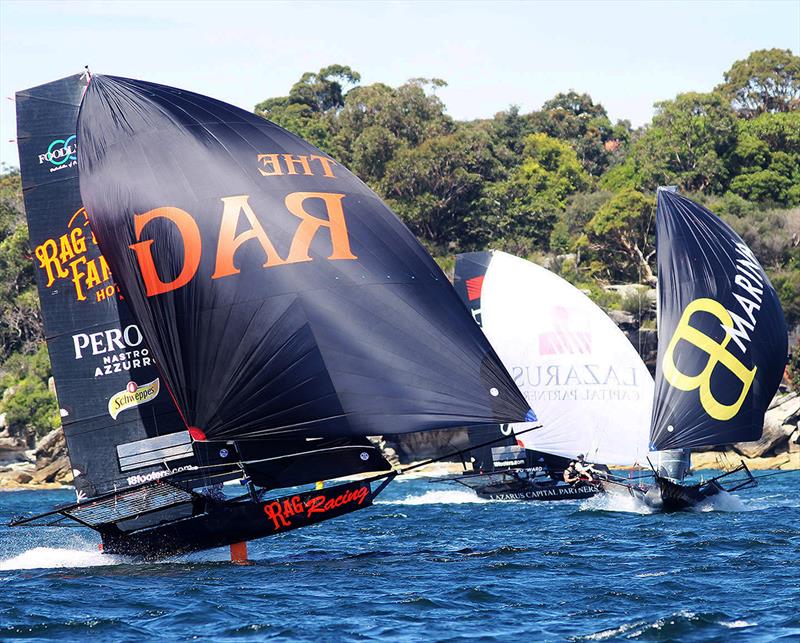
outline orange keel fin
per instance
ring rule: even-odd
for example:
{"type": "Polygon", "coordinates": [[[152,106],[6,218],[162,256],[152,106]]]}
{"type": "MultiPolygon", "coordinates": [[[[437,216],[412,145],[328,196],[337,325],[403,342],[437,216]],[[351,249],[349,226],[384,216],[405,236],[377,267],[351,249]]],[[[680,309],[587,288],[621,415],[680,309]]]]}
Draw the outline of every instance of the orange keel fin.
{"type": "Polygon", "coordinates": [[[247,541],[235,543],[230,544],[230,557],[232,563],[240,564],[249,562],[248,561],[247,541]]]}

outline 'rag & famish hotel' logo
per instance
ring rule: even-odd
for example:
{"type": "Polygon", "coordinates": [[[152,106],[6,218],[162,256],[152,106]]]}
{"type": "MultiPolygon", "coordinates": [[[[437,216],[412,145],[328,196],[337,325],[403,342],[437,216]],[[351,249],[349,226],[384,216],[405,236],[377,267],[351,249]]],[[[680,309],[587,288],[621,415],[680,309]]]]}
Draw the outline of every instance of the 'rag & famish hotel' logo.
{"type": "Polygon", "coordinates": [[[99,252],[95,238],[89,226],[89,221],[85,208],[81,207],[72,216],[68,222],[66,232],[60,236],[47,239],[35,248],[34,252],[40,268],[46,272],[46,287],[50,289],[57,280],[66,280],[71,282],[75,297],[79,301],[91,300],[100,301],[116,294],[116,287],[105,259],[99,252]]]}
{"type": "Polygon", "coordinates": [[[153,382],[140,386],[132,381],[128,383],[126,389],[115,394],[109,399],[108,406],[108,411],[112,418],[116,420],[117,416],[123,411],[153,400],[159,394],[159,380],[157,377],[153,382]]]}

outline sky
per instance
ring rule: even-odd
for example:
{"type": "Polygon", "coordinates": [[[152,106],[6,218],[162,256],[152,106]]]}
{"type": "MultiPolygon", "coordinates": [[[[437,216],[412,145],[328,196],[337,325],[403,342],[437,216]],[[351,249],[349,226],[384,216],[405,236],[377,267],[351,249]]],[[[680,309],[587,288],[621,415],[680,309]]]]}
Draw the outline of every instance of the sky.
{"type": "Polygon", "coordinates": [[[362,84],[381,82],[395,86],[415,77],[443,78],[449,85],[436,91],[456,120],[489,117],[513,104],[528,113],[562,90],[586,92],[605,106],[612,119],[629,119],[635,127],[647,123],[653,115],[653,103],[686,91],[708,91],[721,82],[724,71],[754,50],[777,47],[800,53],[800,0],[718,2],[496,2],[325,2],[147,1],[59,2],[0,0],[0,163],[18,166],[15,138],[14,92],[82,71],[87,63],[93,72],[144,79],[202,93],[250,110],[265,98],[285,95],[302,74],[335,63],[349,65],[362,74],[362,84]]]}

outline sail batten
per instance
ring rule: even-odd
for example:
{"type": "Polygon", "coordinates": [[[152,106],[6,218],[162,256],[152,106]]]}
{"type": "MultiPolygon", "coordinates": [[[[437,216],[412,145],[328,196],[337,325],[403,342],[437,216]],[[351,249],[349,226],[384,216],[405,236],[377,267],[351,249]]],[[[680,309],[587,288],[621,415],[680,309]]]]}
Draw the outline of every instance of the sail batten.
{"type": "Polygon", "coordinates": [[[95,75],[83,101],[78,126],[81,190],[94,232],[125,297],[150,344],[186,421],[212,438],[364,436],[523,420],[529,407],[485,338],[474,325],[439,268],[410,232],[366,186],[333,159],[297,137],[255,115],[207,97],[141,81],[95,75]]]}

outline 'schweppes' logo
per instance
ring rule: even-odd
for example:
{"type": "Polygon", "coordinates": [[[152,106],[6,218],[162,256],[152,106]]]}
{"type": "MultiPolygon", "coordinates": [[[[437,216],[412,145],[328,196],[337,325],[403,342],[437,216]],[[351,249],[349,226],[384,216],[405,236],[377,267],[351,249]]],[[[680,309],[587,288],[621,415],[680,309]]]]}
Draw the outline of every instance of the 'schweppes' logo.
{"type": "Polygon", "coordinates": [[[45,287],[50,288],[58,279],[71,281],[76,299],[80,301],[88,300],[99,301],[116,295],[116,286],[113,282],[109,268],[104,257],[95,251],[97,244],[91,231],[85,208],[81,207],[70,219],[67,225],[68,231],[58,237],[47,239],[34,248],[34,252],[40,268],[45,271],[47,279],[45,287]]]}
{"type": "Polygon", "coordinates": [[[119,414],[123,411],[153,400],[159,394],[159,380],[158,378],[152,382],[141,386],[133,382],[129,382],[126,389],[115,394],[109,399],[108,406],[108,411],[112,418],[116,419],[119,414]]]}
{"type": "Polygon", "coordinates": [[[62,169],[66,167],[73,167],[77,162],[77,149],[76,136],[72,135],[62,139],[56,139],[50,142],[46,151],[38,155],[39,165],[48,164],[50,172],[54,172],[62,169]]]}
{"type": "Polygon", "coordinates": [[[724,339],[719,342],[690,324],[693,315],[702,312],[709,314],[717,318],[724,329],[734,328],[734,321],[728,310],[717,301],[705,297],[693,301],[685,308],[664,355],[662,369],[665,379],[674,387],[687,392],[699,389],[699,398],[701,404],[710,417],[720,421],[730,420],[738,413],[752,384],[757,368],[749,369],[727,349],[732,336],[727,330],[724,339]],[[731,404],[724,404],[715,397],[711,387],[713,373],[718,366],[723,367],[740,381],[741,387],[738,399],[731,404]],[[708,357],[705,366],[697,375],[688,375],[680,370],[675,362],[674,352],[681,339],[699,349],[708,357]]]}

